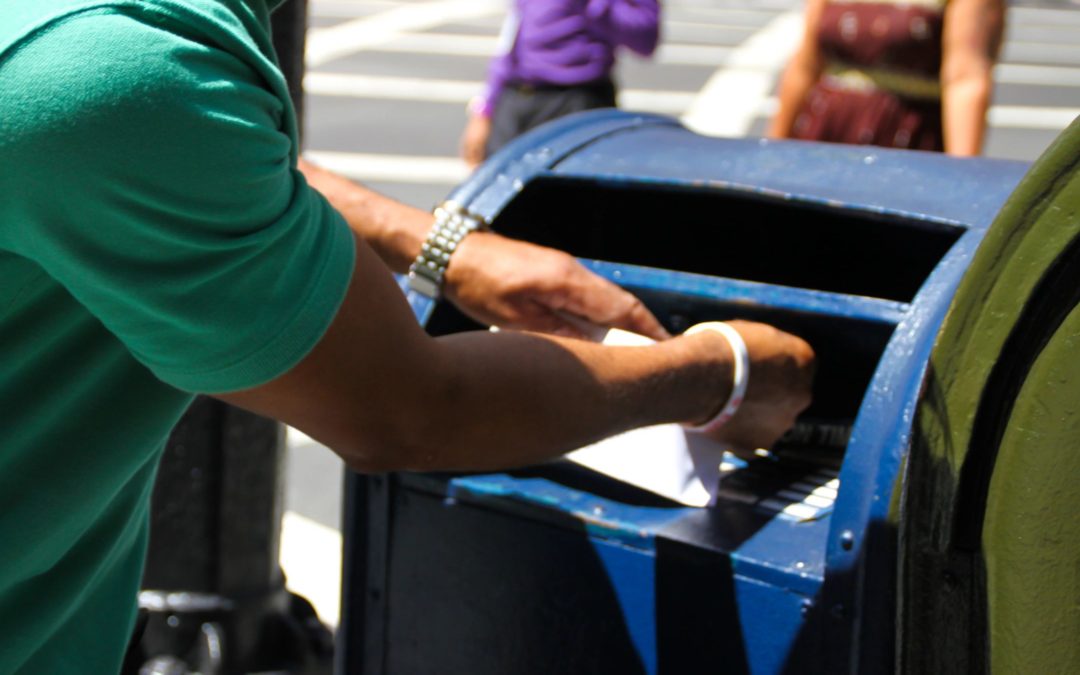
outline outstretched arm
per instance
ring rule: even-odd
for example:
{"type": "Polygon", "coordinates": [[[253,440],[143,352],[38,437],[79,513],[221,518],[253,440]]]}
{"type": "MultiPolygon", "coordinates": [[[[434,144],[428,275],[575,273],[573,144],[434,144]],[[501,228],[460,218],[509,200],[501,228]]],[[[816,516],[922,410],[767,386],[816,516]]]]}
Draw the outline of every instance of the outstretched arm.
{"type": "MultiPolygon", "coordinates": [[[[566,320],[566,314],[582,317],[595,324],[619,328],[661,339],[668,334],[651,314],[634,296],[588,271],[566,253],[510,239],[488,232],[478,232],[468,236],[452,257],[445,278],[447,297],[467,314],[481,323],[574,336],[581,335],[574,323],[566,320]]],[[[431,214],[395,201],[302,160],[299,167],[311,185],[322,193],[345,218],[354,231],[368,243],[391,270],[403,274],[415,258],[434,221],[431,214]]]]}
{"type": "Polygon", "coordinates": [[[942,94],[942,118],[946,153],[962,156],[973,156],[981,153],[986,127],[986,115],[990,102],[993,88],[992,71],[1000,48],[1004,27],[1004,5],[1002,0],[951,0],[946,5],[944,21],[943,56],[941,72],[942,94]]]}
{"type": "MultiPolygon", "coordinates": [[[[549,456],[605,434],[654,420],[704,420],[730,390],[730,356],[723,338],[705,335],[667,341],[654,348],[619,352],[588,343],[516,333],[478,333],[431,339],[417,324],[396,284],[376,252],[342,223],[326,202],[304,185],[291,163],[292,139],[281,132],[278,99],[265,91],[265,80],[228,54],[125,16],[109,16],[104,24],[69,22],[11,60],[15,81],[33,82],[21,98],[38,122],[5,141],[5,150],[23,169],[9,183],[30,229],[19,250],[51,276],[154,375],[175,388],[209,393],[291,423],[331,446],[359,469],[507,466],[549,456]],[[47,60],[57,44],[77,45],[75,60],[47,60]],[[108,213],[108,227],[86,227],[86,213],[108,213]],[[149,61],[125,57],[136,46],[160,57],[149,61]],[[89,81],[108,96],[86,97],[82,87],[89,81]],[[41,198],[52,186],[65,190],[65,199],[41,198]],[[119,34],[125,50],[112,49],[119,34]]],[[[359,233],[369,235],[392,265],[401,270],[432,223],[431,217],[307,166],[314,183],[330,195],[359,233]]],[[[479,269],[506,239],[489,235],[466,243],[451,268],[454,294],[485,283],[479,269]]],[[[798,361],[772,370],[806,395],[798,361]]],[[[574,310],[573,294],[559,292],[563,309],[574,310]]],[[[790,337],[794,359],[801,343],[790,337]]]]}
{"type": "MultiPolygon", "coordinates": [[[[536,462],[635,426],[677,421],[700,422],[710,417],[730,393],[733,358],[726,340],[711,331],[672,339],[647,347],[607,347],[584,341],[515,332],[470,332],[432,339],[419,327],[385,267],[369,247],[357,237],[355,271],[344,303],[324,338],[298,366],[270,383],[245,391],[218,396],[224,400],[289,423],[334,449],[357,471],[505,468],[536,462]]],[[[796,414],[808,403],[812,352],[801,340],[755,323],[740,327],[750,347],[753,377],[746,414],[767,407],[773,413],[754,422],[755,432],[742,437],[757,445],[769,445],[793,422],[796,414]]]]}

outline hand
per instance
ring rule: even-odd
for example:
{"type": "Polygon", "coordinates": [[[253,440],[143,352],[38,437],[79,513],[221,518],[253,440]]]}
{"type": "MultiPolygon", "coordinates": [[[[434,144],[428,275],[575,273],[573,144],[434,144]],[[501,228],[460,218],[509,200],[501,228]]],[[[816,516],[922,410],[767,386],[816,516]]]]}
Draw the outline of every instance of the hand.
{"type": "MultiPolygon", "coordinates": [[[[750,359],[750,372],[746,396],[734,417],[710,435],[717,440],[732,444],[737,450],[748,451],[770,447],[795,423],[797,416],[811,403],[811,387],[814,369],[814,354],[812,348],[802,339],[761,323],[736,320],[726,322],[737,330],[746,344],[750,359]]],[[[704,331],[695,335],[708,335],[717,342],[727,342],[717,333],[704,331]]],[[[730,345],[724,345],[725,350],[730,354],[730,345]]]]}
{"type": "Polygon", "coordinates": [[[529,330],[579,338],[589,338],[580,328],[580,319],[602,326],[619,328],[658,339],[665,339],[670,336],[638,298],[588,271],[571,256],[563,252],[508,238],[489,232],[475,232],[464,239],[451,258],[445,277],[446,296],[469,316],[486,325],[497,325],[504,328],[529,330]]]}
{"type": "Polygon", "coordinates": [[[474,168],[486,159],[485,147],[491,131],[491,121],[488,117],[474,113],[469,118],[460,141],[460,152],[463,159],[470,168],[474,168]]]}

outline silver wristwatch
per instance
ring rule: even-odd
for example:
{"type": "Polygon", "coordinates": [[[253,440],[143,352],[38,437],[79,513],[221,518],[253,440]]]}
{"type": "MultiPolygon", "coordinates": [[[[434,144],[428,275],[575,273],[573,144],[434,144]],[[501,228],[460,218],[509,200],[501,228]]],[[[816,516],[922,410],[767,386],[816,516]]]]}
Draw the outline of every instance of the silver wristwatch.
{"type": "Polygon", "coordinates": [[[419,254],[410,266],[408,276],[410,289],[435,300],[439,298],[444,276],[451,256],[463,239],[474,231],[487,229],[487,224],[482,218],[469,213],[459,204],[451,200],[447,200],[434,209],[435,223],[422,246],[419,254]]]}

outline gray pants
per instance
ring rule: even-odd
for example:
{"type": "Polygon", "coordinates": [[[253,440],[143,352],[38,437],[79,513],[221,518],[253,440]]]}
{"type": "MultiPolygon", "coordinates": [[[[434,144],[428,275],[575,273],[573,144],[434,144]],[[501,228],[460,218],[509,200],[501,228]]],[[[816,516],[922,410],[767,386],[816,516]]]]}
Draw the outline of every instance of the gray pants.
{"type": "Polygon", "coordinates": [[[508,85],[499,96],[492,114],[492,127],[486,146],[486,156],[490,156],[507,143],[523,133],[548,121],[576,112],[599,108],[616,107],[616,91],[612,80],[603,80],[574,86],[524,85],[508,85]]]}

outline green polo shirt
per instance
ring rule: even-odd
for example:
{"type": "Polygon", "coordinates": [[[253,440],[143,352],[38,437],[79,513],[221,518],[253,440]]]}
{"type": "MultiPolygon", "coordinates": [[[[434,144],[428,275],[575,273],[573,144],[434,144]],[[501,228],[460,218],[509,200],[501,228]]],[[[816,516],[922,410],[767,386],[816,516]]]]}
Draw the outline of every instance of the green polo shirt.
{"type": "Polygon", "coordinates": [[[146,543],[149,496],[163,441],[195,392],[227,392],[266,383],[295,365],[322,336],[343,298],[353,266],[352,236],[339,215],[297,174],[297,123],[271,49],[267,0],[3,0],[0,4],[0,338],[0,673],[116,673],[130,633],[146,543]]]}

